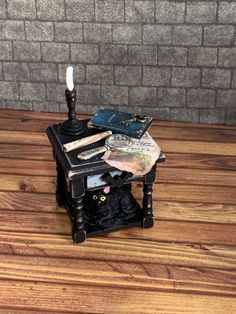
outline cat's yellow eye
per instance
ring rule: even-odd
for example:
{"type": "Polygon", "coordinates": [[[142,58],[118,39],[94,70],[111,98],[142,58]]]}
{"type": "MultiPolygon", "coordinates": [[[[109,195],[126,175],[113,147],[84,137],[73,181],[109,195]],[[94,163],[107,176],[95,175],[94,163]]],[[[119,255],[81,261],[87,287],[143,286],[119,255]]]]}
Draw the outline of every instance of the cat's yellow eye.
{"type": "Polygon", "coordinates": [[[106,196],[101,196],[100,200],[103,201],[107,200],[106,199],[106,196]]]}
{"type": "Polygon", "coordinates": [[[92,196],[93,200],[97,200],[98,197],[95,195],[92,196]]]}

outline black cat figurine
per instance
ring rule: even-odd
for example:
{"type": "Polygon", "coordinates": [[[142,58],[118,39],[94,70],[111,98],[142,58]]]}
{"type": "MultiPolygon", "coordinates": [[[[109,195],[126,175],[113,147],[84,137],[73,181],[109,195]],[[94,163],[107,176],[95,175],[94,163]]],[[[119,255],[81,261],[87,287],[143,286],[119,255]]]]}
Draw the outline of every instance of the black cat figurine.
{"type": "Polygon", "coordinates": [[[104,229],[111,228],[115,226],[124,225],[137,219],[140,215],[140,210],[130,190],[130,186],[123,186],[125,187],[115,188],[106,187],[101,190],[91,191],[86,193],[84,197],[84,205],[85,219],[87,227],[94,229],[104,229]]]}

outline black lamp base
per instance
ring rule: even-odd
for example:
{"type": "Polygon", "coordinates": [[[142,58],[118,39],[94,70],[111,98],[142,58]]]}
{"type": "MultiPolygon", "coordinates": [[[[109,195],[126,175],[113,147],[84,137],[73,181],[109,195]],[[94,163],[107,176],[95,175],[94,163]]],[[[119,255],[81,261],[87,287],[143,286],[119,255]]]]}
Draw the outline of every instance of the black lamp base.
{"type": "Polygon", "coordinates": [[[83,125],[82,121],[75,119],[69,119],[65,121],[64,121],[61,127],[61,132],[65,135],[70,136],[74,136],[82,134],[85,130],[84,129],[84,123],[83,125]]]}
{"type": "Polygon", "coordinates": [[[68,119],[62,123],[61,129],[61,133],[67,136],[74,136],[82,134],[85,131],[83,122],[79,120],[76,119],[75,105],[76,99],[76,91],[74,88],[72,91],[68,89],[66,89],[65,93],[65,97],[67,102],[68,110],[68,119]]]}

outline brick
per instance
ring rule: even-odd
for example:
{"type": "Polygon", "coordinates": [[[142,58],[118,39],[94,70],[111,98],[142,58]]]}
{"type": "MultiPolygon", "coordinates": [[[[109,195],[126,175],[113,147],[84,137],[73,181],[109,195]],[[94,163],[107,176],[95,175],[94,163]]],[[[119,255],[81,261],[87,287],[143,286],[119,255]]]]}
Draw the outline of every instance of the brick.
{"type": "Polygon", "coordinates": [[[116,105],[112,107],[114,108],[112,109],[116,109],[116,110],[125,112],[132,113],[130,112],[137,114],[143,114],[143,111],[141,106],[120,106],[116,105]]]}
{"type": "Polygon", "coordinates": [[[3,39],[12,40],[25,40],[24,25],[23,21],[16,21],[6,20],[8,21],[1,20],[0,23],[0,40],[5,40],[3,39]]]}
{"type": "Polygon", "coordinates": [[[227,109],[226,112],[226,118],[225,123],[229,125],[236,125],[236,109],[227,109]]]}
{"type": "Polygon", "coordinates": [[[7,109],[11,109],[28,110],[32,110],[32,102],[29,101],[25,102],[27,101],[12,100],[8,100],[7,103],[7,109]]]}
{"type": "Polygon", "coordinates": [[[94,44],[71,44],[71,58],[72,62],[87,63],[97,63],[99,59],[99,55],[98,46],[94,44]]]}
{"type": "Polygon", "coordinates": [[[217,48],[211,48],[199,47],[195,47],[193,48],[189,48],[188,61],[188,65],[195,66],[210,66],[208,67],[216,66],[217,62],[217,48]]]}
{"type": "Polygon", "coordinates": [[[218,64],[219,66],[228,67],[236,67],[236,48],[220,48],[219,51],[219,59],[218,64]]]}
{"type": "Polygon", "coordinates": [[[21,107],[22,110],[32,110],[33,106],[32,108],[32,102],[24,102],[26,101],[22,102],[21,107]]]}
{"type": "Polygon", "coordinates": [[[209,109],[201,109],[199,113],[199,121],[200,123],[215,124],[223,124],[225,121],[225,110],[209,109]]]}
{"type": "MultiPolygon", "coordinates": [[[[91,104],[93,105],[81,106],[81,107],[79,112],[83,114],[95,114],[95,112],[96,112],[100,109],[102,108],[98,105],[91,104]]],[[[108,107],[111,108],[114,106],[108,106],[107,109],[108,107]]]]}
{"type": "Polygon", "coordinates": [[[198,87],[200,84],[200,70],[195,68],[173,68],[172,73],[172,86],[181,87],[198,87]]]}
{"type": "Polygon", "coordinates": [[[197,25],[174,25],[173,28],[173,43],[174,45],[193,46],[193,45],[197,46],[201,45],[202,39],[202,27],[197,25]]]}
{"type": "Polygon", "coordinates": [[[6,109],[7,108],[7,104],[5,100],[0,99],[0,109],[6,109]]]}
{"type": "Polygon", "coordinates": [[[66,86],[65,84],[57,83],[48,83],[47,85],[46,83],[46,88],[47,100],[50,101],[65,103],[65,92],[66,86]]]}
{"type": "Polygon", "coordinates": [[[55,24],[54,22],[55,28],[55,41],[70,42],[82,42],[83,39],[82,34],[82,25],[81,23],[73,22],[56,22],[55,24]]]}
{"type": "Polygon", "coordinates": [[[95,15],[96,21],[103,22],[123,22],[124,20],[124,0],[95,0],[95,15]]]}
{"type": "Polygon", "coordinates": [[[69,61],[69,45],[65,43],[42,43],[42,55],[43,61],[62,62],[69,61]]]}
{"type": "Polygon", "coordinates": [[[111,24],[100,24],[96,23],[90,24],[91,23],[88,23],[84,24],[84,41],[88,43],[111,43],[112,41],[112,31],[111,24]]]}
{"type": "Polygon", "coordinates": [[[185,3],[166,1],[156,1],[156,22],[159,23],[180,23],[184,22],[185,7],[185,3]]]}
{"type": "Polygon", "coordinates": [[[126,46],[122,45],[101,45],[100,48],[100,62],[103,64],[115,64],[120,65],[129,63],[128,62],[128,51],[126,46]]]}
{"type": "Polygon", "coordinates": [[[180,66],[185,66],[187,63],[187,48],[173,47],[160,47],[158,51],[158,64],[161,65],[180,66]]]}
{"type": "Polygon", "coordinates": [[[156,108],[148,107],[144,107],[142,111],[142,114],[149,116],[151,116],[159,120],[170,120],[170,109],[168,108],[162,108],[154,107],[156,108]]]}
{"type": "MultiPolygon", "coordinates": [[[[100,86],[82,85],[81,85],[77,87],[77,93],[78,103],[83,106],[76,110],[79,112],[82,112],[82,107],[83,109],[84,105],[95,104],[100,104],[101,100],[100,93],[100,86]]],[[[84,112],[87,113],[95,113],[93,112],[84,112]]]]}
{"type": "Polygon", "coordinates": [[[39,62],[41,63],[29,63],[30,75],[31,81],[40,82],[47,82],[56,81],[57,79],[57,68],[56,64],[50,63],[45,63],[39,62]]]}
{"type": "Polygon", "coordinates": [[[0,52],[1,60],[11,60],[13,59],[12,46],[11,42],[7,41],[0,41],[0,52]]]}
{"type": "Polygon", "coordinates": [[[141,85],[141,77],[142,73],[141,70],[141,66],[116,66],[114,70],[115,84],[118,85],[141,85]]]}
{"type": "Polygon", "coordinates": [[[0,63],[0,80],[4,80],[3,70],[3,66],[1,61],[0,63]]]}
{"type": "Polygon", "coordinates": [[[167,25],[144,25],[143,28],[143,40],[144,44],[155,44],[166,45],[171,44],[172,36],[172,27],[167,25]]]}
{"type": "Polygon", "coordinates": [[[0,95],[0,99],[10,100],[14,99],[18,99],[18,89],[17,84],[16,82],[12,82],[0,81],[0,88],[1,92],[0,95]]]}
{"type": "Polygon", "coordinates": [[[133,105],[151,106],[155,106],[157,102],[156,92],[156,88],[152,87],[131,87],[130,90],[130,104],[133,105]]]}
{"type": "Polygon", "coordinates": [[[185,89],[171,88],[159,88],[158,91],[158,106],[161,107],[185,107],[185,101],[186,97],[185,94],[185,89]]]}
{"type": "Polygon", "coordinates": [[[54,112],[58,112],[60,111],[60,107],[59,106],[61,105],[54,103],[56,102],[52,102],[44,101],[46,102],[38,101],[40,102],[34,101],[33,100],[32,107],[33,105],[33,110],[36,111],[41,111],[54,112]]]}
{"type": "Polygon", "coordinates": [[[5,0],[0,0],[0,18],[6,18],[7,15],[6,2],[5,0]]]}
{"type": "Polygon", "coordinates": [[[27,40],[36,41],[52,41],[54,38],[53,23],[49,22],[30,21],[26,21],[25,24],[26,34],[26,38],[27,40]]]}
{"type": "Polygon", "coordinates": [[[198,108],[214,108],[215,106],[215,94],[216,94],[215,90],[199,89],[189,89],[187,92],[187,107],[198,108]]]}
{"type": "Polygon", "coordinates": [[[146,46],[142,45],[144,46],[130,46],[129,49],[129,63],[135,65],[156,65],[157,63],[157,47],[155,46],[146,46]]]}
{"type": "Polygon", "coordinates": [[[17,101],[17,102],[13,100],[14,101],[7,101],[7,106],[6,104],[7,109],[15,109],[19,110],[17,109],[21,110],[22,103],[19,101],[17,101]]]}
{"type": "Polygon", "coordinates": [[[59,111],[62,112],[66,112],[67,113],[68,112],[68,108],[66,104],[65,103],[63,104],[59,104],[59,111]]]}
{"type": "Polygon", "coordinates": [[[128,87],[114,86],[102,86],[101,91],[102,100],[103,104],[120,105],[128,105],[128,87]]]}
{"type": "Polygon", "coordinates": [[[171,74],[170,71],[172,71],[168,68],[147,67],[146,67],[143,67],[143,85],[154,86],[169,86],[170,84],[170,78],[171,74]]]}
{"type": "Polygon", "coordinates": [[[87,83],[92,84],[103,84],[112,85],[113,83],[113,70],[112,66],[104,65],[103,66],[99,65],[88,65],[86,69],[87,69],[87,83]]]}
{"type": "Polygon", "coordinates": [[[217,107],[230,108],[235,108],[236,106],[236,90],[218,90],[217,93],[217,107]]]}
{"type": "Polygon", "coordinates": [[[215,23],[216,21],[216,17],[217,3],[215,2],[197,2],[193,3],[187,3],[187,9],[186,22],[189,23],[215,23]]]}
{"type": "Polygon", "coordinates": [[[202,86],[205,87],[218,88],[222,87],[222,88],[226,87],[230,87],[231,73],[231,71],[230,70],[220,69],[203,69],[202,76],[202,86]]]}
{"type": "Polygon", "coordinates": [[[72,62],[87,63],[97,63],[99,59],[99,56],[98,45],[92,44],[72,44],[71,47],[71,58],[72,62]]]}
{"type": "Polygon", "coordinates": [[[40,45],[39,43],[22,41],[16,41],[18,42],[13,42],[13,50],[14,58],[15,60],[26,61],[39,61],[41,58],[40,45]]]}
{"type": "Polygon", "coordinates": [[[233,70],[233,74],[232,85],[233,88],[236,88],[236,70],[233,70]]]}
{"type": "Polygon", "coordinates": [[[187,122],[193,122],[197,123],[198,122],[198,118],[199,114],[197,109],[192,109],[178,108],[171,108],[170,111],[170,119],[174,121],[187,122]]]}
{"type": "Polygon", "coordinates": [[[227,23],[225,24],[232,23],[236,23],[236,4],[233,0],[233,2],[220,2],[219,5],[219,22],[222,23],[227,23]]]}
{"type": "Polygon", "coordinates": [[[59,107],[59,111],[62,112],[68,112],[68,108],[66,104],[58,104],[59,107]]]}
{"type": "MultiPolygon", "coordinates": [[[[48,111],[51,112],[60,112],[60,108],[61,104],[49,103],[48,104],[48,111]]],[[[68,112],[68,109],[67,110],[68,112]]]]}
{"type": "Polygon", "coordinates": [[[141,22],[143,23],[154,22],[154,12],[155,14],[154,5],[154,1],[138,1],[128,0],[130,1],[126,1],[125,12],[125,21],[128,22],[141,22]]]}
{"type": "Polygon", "coordinates": [[[64,20],[65,18],[65,7],[64,0],[52,0],[48,1],[42,0],[36,0],[37,16],[39,20],[51,20],[49,21],[64,20]]]}
{"type": "MultiPolygon", "coordinates": [[[[73,73],[75,84],[77,83],[82,84],[80,83],[85,83],[85,66],[81,64],[77,64],[77,63],[75,64],[71,64],[71,65],[73,68],[73,73]]],[[[66,70],[68,66],[68,63],[64,63],[66,64],[59,64],[58,67],[58,77],[59,81],[65,83],[66,81],[66,70]]]]}
{"type": "Polygon", "coordinates": [[[14,81],[20,80],[21,81],[28,81],[30,80],[28,64],[23,62],[6,62],[3,64],[4,74],[5,80],[14,81]]]}
{"type": "Polygon", "coordinates": [[[116,43],[130,44],[134,44],[141,43],[142,41],[142,26],[138,24],[114,24],[113,27],[113,41],[116,43]]]}
{"type": "Polygon", "coordinates": [[[208,26],[204,27],[204,45],[213,46],[229,46],[233,45],[234,41],[234,28],[233,26],[215,25],[211,25],[213,26],[208,26]]]}
{"type": "Polygon", "coordinates": [[[34,83],[29,82],[25,83],[20,83],[19,88],[20,100],[32,101],[35,100],[45,100],[46,94],[45,89],[45,85],[42,83],[34,83]]]}
{"type": "Polygon", "coordinates": [[[67,20],[74,21],[93,21],[95,17],[94,6],[94,1],[92,0],[66,0],[66,16],[67,20]]]}
{"type": "Polygon", "coordinates": [[[35,0],[7,0],[7,2],[8,14],[11,19],[35,19],[36,17],[36,11],[35,4],[35,0]]]}
{"type": "Polygon", "coordinates": [[[48,108],[46,101],[45,103],[43,102],[33,102],[32,105],[32,109],[37,112],[49,111],[48,108]]]}

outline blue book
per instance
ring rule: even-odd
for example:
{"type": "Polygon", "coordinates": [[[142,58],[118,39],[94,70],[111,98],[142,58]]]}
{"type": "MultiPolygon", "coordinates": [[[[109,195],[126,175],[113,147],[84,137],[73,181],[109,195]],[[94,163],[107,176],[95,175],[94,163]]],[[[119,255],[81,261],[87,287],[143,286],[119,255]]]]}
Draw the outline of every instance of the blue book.
{"type": "Polygon", "coordinates": [[[98,110],[88,123],[88,126],[97,128],[101,130],[110,130],[114,133],[120,134],[119,133],[127,135],[127,136],[140,139],[150,126],[152,122],[153,118],[149,116],[140,115],[136,115],[112,109],[107,109],[101,108],[103,109],[98,110]]]}

